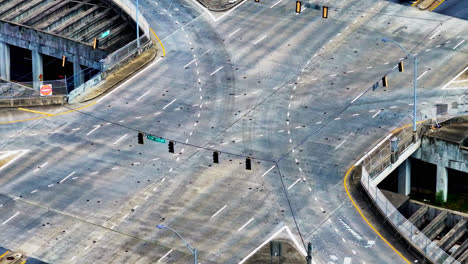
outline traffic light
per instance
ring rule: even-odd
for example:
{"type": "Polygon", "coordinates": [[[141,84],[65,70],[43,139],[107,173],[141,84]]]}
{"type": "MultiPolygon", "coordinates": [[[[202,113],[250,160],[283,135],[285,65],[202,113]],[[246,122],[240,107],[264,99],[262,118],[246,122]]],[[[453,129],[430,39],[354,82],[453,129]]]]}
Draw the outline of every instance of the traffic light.
{"type": "Polygon", "coordinates": [[[66,56],[64,55],[63,54],[62,63],[62,67],[65,67],[66,60],[66,56]]]}
{"type": "Polygon", "coordinates": [[[322,11],[322,17],[324,18],[328,18],[328,7],[327,6],[323,6],[322,11]]]}
{"type": "Polygon", "coordinates": [[[99,44],[99,40],[96,38],[94,38],[93,45],[93,49],[97,49],[99,44]]]}
{"type": "Polygon", "coordinates": [[[384,76],[382,79],[383,88],[384,87],[388,87],[387,76],[384,76]]]}
{"type": "Polygon", "coordinates": [[[140,132],[138,132],[138,144],[144,144],[144,133],[140,132]]]}
{"type": "Polygon", "coordinates": [[[403,61],[400,61],[398,65],[399,71],[400,72],[404,72],[404,68],[403,61]]]}
{"type": "Polygon", "coordinates": [[[246,170],[251,170],[251,158],[247,157],[246,160],[246,170]]]}
{"type": "Polygon", "coordinates": [[[174,142],[173,141],[169,141],[168,148],[170,153],[174,153],[174,142]]]}
{"type": "Polygon", "coordinates": [[[219,163],[219,152],[215,151],[213,153],[213,163],[219,163]]]}
{"type": "Polygon", "coordinates": [[[296,13],[300,13],[301,11],[301,3],[302,5],[301,1],[296,1],[296,13]]]}

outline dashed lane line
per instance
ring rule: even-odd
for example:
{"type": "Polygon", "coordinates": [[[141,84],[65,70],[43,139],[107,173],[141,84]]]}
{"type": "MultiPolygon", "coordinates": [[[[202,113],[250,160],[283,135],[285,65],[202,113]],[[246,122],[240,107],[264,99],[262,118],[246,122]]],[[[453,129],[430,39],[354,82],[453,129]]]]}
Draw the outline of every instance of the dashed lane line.
{"type": "Polygon", "coordinates": [[[2,225],[5,225],[6,224],[18,215],[20,214],[20,212],[16,212],[15,214],[3,222],[2,225]]]}

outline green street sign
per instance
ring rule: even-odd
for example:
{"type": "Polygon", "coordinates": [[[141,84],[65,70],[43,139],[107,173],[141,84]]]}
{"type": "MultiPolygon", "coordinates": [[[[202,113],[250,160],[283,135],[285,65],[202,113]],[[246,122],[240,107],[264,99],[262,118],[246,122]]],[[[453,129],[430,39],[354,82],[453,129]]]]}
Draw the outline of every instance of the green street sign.
{"type": "Polygon", "coordinates": [[[158,137],[153,136],[149,134],[147,134],[147,139],[151,140],[155,142],[164,143],[166,143],[166,140],[158,137]]]}
{"type": "Polygon", "coordinates": [[[103,38],[109,35],[110,34],[110,30],[109,30],[105,31],[105,32],[101,34],[101,38],[103,38]]]}

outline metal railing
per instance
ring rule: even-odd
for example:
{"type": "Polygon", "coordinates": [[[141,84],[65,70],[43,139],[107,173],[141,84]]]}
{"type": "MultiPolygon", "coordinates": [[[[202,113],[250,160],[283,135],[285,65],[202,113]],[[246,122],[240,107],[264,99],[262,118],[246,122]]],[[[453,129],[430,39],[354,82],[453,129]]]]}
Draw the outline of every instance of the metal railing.
{"type": "MultiPolygon", "coordinates": [[[[123,47],[117,50],[110,54],[104,59],[102,61],[102,66],[101,71],[103,72],[109,70],[123,60],[135,54],[136,53],[138,49],[137,44],[137,39],[135,39],[123,47]]],[[[145,35],[144,35],[140,37],[140,43],[141,47],[145,46],[151,40],[145,35]]]]}
{"type": "MultiPolygon", "coordinates": [[[[0,80],[0,99],[25,98],[36,97],[40,97],[40,93],[39,90],[33,89],[33,82],[14,82],[10,81],[0,80]]],[[[50,84],[52,87],[52,95],[67,95],[67,88],[65,78],[60,80],[56,80],[44,81],[43,84],[50,84]]]]}
{"type": "MultiPolygon", "coordinates": [[[[443,264],[459,264],[459,262],[450,256],[435,243],[427,237],[415,226],[402,215],[385,196],[374,183],[373,179],[391,164],[391,156],[390,139],[396,135],[399,139],[397,154],[398,156],[407,150],[413,143],[413,134],[412,127],[409,126],[386,138],[381,144],[377,146],[375,150],[362,160],[363,172],[361,176],[361,184],[371,199],[373,199],[377,207],[394,228],[410,242],[422,252],[434,263],[443,264]]],[[[424,132],[429,123],[418,125],[417,138],[420,138],[424,132]]]]}

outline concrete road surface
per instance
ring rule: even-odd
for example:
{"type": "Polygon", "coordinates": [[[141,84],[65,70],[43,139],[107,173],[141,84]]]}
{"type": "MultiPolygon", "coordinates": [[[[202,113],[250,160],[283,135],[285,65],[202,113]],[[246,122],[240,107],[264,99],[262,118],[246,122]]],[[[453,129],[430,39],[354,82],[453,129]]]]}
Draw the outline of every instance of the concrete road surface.
{"type": "MultiPolygon", "coordinates": [[[[141,11],[164,44],[166,56],[158,58],[142,71],[110,93],[95,100],[95,104],[77,111],[51,117],[13,109],[0,111],[0,150],[28,150],[28,152],[0,171],[0,245],[52,263],[191,263],[191,255],[180,240],[168,231],[154,228],[159,223],[175,229],[199,250],[199,263],[238,263],[281,228],[287,227],[301,246],[312,241],[314,263],[406,263],[403,259],[382,241],[357,213],[344,192],[343,179],[345,171],[378,141],[396,128],[412,121],[412,64],[399,48],[390,43],[382,43],[381,38],[395,39],[419,57],[418,82],[418,120],[433,117],[434,104],[459,102],[467,92],[463,89],[441,89],[466,66],[468,22],[386,1],[356,0],[330,3],[329,19],[322,19],[318,10],[306,9],[296,15],[294,2],[283,0],[246,1],[228,13],[210,15],[193,1],[140,1],[141,11]],[[176,141],[174,154],[168,152],[167,145],[146,140],[144,145],[137,144],[137,131],[176,141]],[[369,89],[384,76],[388,76],[389,88],[369,89]],[[220,151],[220,164],[212,164],[212,150],[220,151]],[[253,157],[252,171],[245,170],[246,156],[253,157]],[[405,62],[405,72],[399,73],[395,67],[400,59],[405,62]],[[13,121],[28,118],[38,119],[21,122],[13,121]]],[[[84,105],[32,109],[50,114],[61,113],[84,105]]]]}

